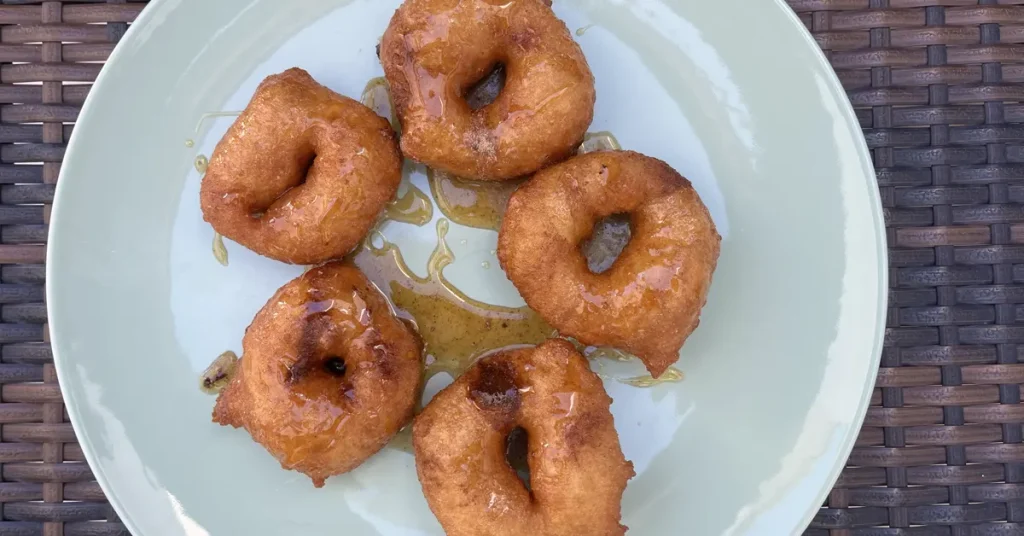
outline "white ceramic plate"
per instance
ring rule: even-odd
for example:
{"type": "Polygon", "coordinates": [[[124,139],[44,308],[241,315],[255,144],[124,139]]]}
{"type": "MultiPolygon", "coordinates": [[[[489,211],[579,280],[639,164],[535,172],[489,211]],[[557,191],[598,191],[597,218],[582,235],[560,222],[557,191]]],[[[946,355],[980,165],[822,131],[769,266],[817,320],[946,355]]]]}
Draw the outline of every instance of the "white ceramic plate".
{"type": "MultiPolygon", "coordinates": [[[[595,73],[599,94],[593,131],[612,130],[624,146],[664,159],[693,180],[724,236],[720,266],[700,328],[681,352],[685,381],[644,390],[609,381],[622,448],[637,470],[623,498],[624,521],[636,535],[794,534],[806,526],[843,466],[866,408],[879,355],[886,290],[882,220],[870,162],[849,104],[813,42],[781,1],[555,0],[555,11],[574,29],[595,73]]],[[[197,122],[207,112],[242,108],[262,77],[298,65],[338,92],[357,97],[367,80],[382,73],[373,50],[398,0],[160,0],[152,2],[121,43],[91,93],[66,156],[52,219],[47,282],[53,347],[65,401],[89,463],[125,523],[137,534],[368,534],[413,535],[442,533],[419,490],[411,454],[390,449],[318,491],[300,474],[285,471],[244,433],[211,424],[212,398],[197,390],[197,376],[225,348],[239,350],[243,330],[273,291],[301,270],[263,259],[229,242],[230,265],[222,268],[209,251],[213,232],[200,218],[194,157],[209,153],[232,119],[197,122]]],[[[448,240],[458,260],[445,274],[469,295],[493,303],[522,304],[493,259],[495,233],[453,226],[448,240]]],[[[388,224],[383,233],[400,244],[410,265],[421,274],[435,241],[433,228],[388,224]]]]}

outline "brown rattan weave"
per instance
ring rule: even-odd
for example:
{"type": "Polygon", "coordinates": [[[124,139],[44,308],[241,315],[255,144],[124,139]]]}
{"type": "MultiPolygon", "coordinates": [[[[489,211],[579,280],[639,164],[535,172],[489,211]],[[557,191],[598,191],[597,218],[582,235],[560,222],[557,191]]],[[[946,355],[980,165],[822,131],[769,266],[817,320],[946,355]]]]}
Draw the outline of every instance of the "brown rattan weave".
{"type": "Polygon", "coordinates": [[[2,0],[0,7],[0,253],[0,477],[0,536],[92,536],[127,534],[91,476],[64,410],[49,348],[43,290],[45,251],[49,211],[66,143],[81,105],[106,58],[145,4],[120,1],[51,1],[2,0]]]}
{"type": "Polygon", "coordinates": [[[1018,363],[1018,348],[1024,339],[1024,127],[1024,0],[789,0],[827,54],[849,94],[873,155],[887,223],[891,284],[886,343],[872,405],[849,465],[808,533],[818,535],[867,535],[964,536],[1024,535],[1024,445],[1022,441],[1024,364],[1018,363]]]}
{"type": "MultiPolygon", "coordinates": [[[[891,286],[886,344],[871,409],[849,465],[807,534],[815,536],[1024,536],[1024,406],[1021,401],[1024,367],[1017,359],[1024,332],[1024,0],[787,0],[823,47],[849,93],[874,158],[888,229],[891,286]]],[[[48,343],[43,286],[49,208],[65,146],[82,103],[104,60],[146,3],[121,0],[0,0],[0,508],[0,535],[93,536],[126,534],[85,464],[61,400],[48,343]]]]}

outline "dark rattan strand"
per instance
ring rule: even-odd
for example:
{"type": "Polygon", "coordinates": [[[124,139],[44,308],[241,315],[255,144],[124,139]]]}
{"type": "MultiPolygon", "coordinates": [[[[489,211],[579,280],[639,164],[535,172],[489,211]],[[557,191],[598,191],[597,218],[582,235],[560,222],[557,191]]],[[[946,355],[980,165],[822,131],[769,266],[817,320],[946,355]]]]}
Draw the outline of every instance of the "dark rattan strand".
{"type": "Polygon", "coordinates": [[[1024,446],[1022,442],[1024,365],[1018,361],[1018,348],[1024,338],[1024,132],[1024,0],[788,0],[827,55],[854,104],[877,169],[890,249],[890,304],[885,347],[873,401],[857,445],[842,476],[808,533],[817,536],[967,536],[1024,535],[1024,446]]]}
{"type": "Polygon", "coordinates": [[[0,509],[0,535],[35,536],[97,536],[127,534],[96,484],[75,439],[63,406],[49,348],[43,290],[45,246],[50,208],[64,149],[81,106],[101,66],[95,62],[105,60],[145,3],[120,1],[52,1],[1,0],[0,5],[0,509]]]}
{"type": "MultiPolygon", "coordinates": [[[[1020,392],[1024,370],[1017,349],[1024,341],[1024,0],[787,0],[830,58],[855,107],[877,167],[890,247],[891,283],[887,338],[878,382],[864,428],[848,465],[807,534],[815,536],[1000,536],[1024,534],[1024,413],[1020,392]]],[[[99,69],[92,61],[103,61],[145,4],[120,0],[0,0],[0,473],[0,535],[91,536],[126,534],[97,486],[68,425],[54,373],[42,300],[44,251],[50,202],[70,127],[99,69]]]]}

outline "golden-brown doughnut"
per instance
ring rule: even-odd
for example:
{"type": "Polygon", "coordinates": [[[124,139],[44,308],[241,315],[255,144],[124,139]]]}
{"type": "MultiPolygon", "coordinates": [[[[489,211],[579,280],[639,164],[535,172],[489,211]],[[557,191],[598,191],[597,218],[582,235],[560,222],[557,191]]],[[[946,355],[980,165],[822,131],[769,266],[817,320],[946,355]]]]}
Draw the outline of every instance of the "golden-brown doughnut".
{"type": "Polygon", "coordinates": [[[326,478],[352,470],[382,448],[412,418],[420,388],[422,350],[419,338],[403,321],[395,317],[385,297],[356,267],[337,262],[320,266],[283,286],[257,315],[243,338],[243,353],[238,370],[218,398],[213,414],[214,423],[244,428],[287,468],[309,475],[316,487],[322,487],[326,478]]]}
{"type": "Polygon", "coordinates": [[[620,501],[628,480],[634,475],[632,464],[624,459],[609,408],[611,401],[598,377],[589,369],[588,362],[566,340],[552,339],[535,348],[503,352],[486,357],[436,396],[416,419],[413,428],[416,468],[429,506],[449,536],[533,535],[538,536],[600,536],[623,535],[620,501]],[[526,431],[530,489],[523,484],[505,458],[509,436],[515,431],[526,431]]]}
{"type": "Polygon", "coordinates": [[[700,312],[705,304],[720,251],[720,237],[708,211],[689,182],[661,160],[629,151],[603,151],[582,155],[540,172],[512,195],[499,236],[499,262],[529,305],[562,334],[588,345],[617,347],[638,356],[656,378],[678,359],[681,346],[698,325],[700,312]],[[608,271],[598,274],[591,272],[579,246],[591,236],[596,222],[608,216],[629,213],[633,237],[608,271]]]}
{"type": "Polygon", "coordinates": [[[433,168],[467,179],[502,180],[526,175],[569,156],[580,143],[593,117],[595,92],[593,76],[581,50],[562,21],[557,18],[545,0],[406,0],[394,15],[381,41],[380,56],[402,127],[401,147],[404,154],[433,168]],[[466,101],[467,92],[498,65],[503,65],[507,76],[504,87],[493,102],[475,110],[466,101]]]}
{"type": "Polygon", "coordinates": [[[401,180],[401,157],[390,123],[360,103],[321,86],[305,71],[295,68],[262,81],[251,102],[216,147],[201,186],[201,204],[204,217],[219,233],[266,257],[297,264],[313,264],[342,257],[354,248],[372,228],[385,205],[393,198],[401,180]]]}

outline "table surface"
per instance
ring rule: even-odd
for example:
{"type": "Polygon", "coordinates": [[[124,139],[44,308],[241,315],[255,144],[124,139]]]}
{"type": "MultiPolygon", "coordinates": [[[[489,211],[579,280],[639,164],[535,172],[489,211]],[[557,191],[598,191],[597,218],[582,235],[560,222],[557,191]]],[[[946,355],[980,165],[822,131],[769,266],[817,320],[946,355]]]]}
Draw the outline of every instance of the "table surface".
{"type": "MultiPolygon", "coordinates": [[[[1024,328],[1024,0],[787,0],[827,53],[855,108],[876,165],[890,248],[890,300],[885,347],[872,404],[850,462],[807,534],[815,536],[997,536],[1024,534],[1024,407],[1021,403],[1024,366],[1018,359],[1024,328]]],[[[107,56],[146,3],[121,0],[0,0],[0,508],[0,535],[91,536],[127,534],[92,477],[63,407],[48,341],[43,285],[47,223],[64,150],[81,105],[107,56]]]]}

